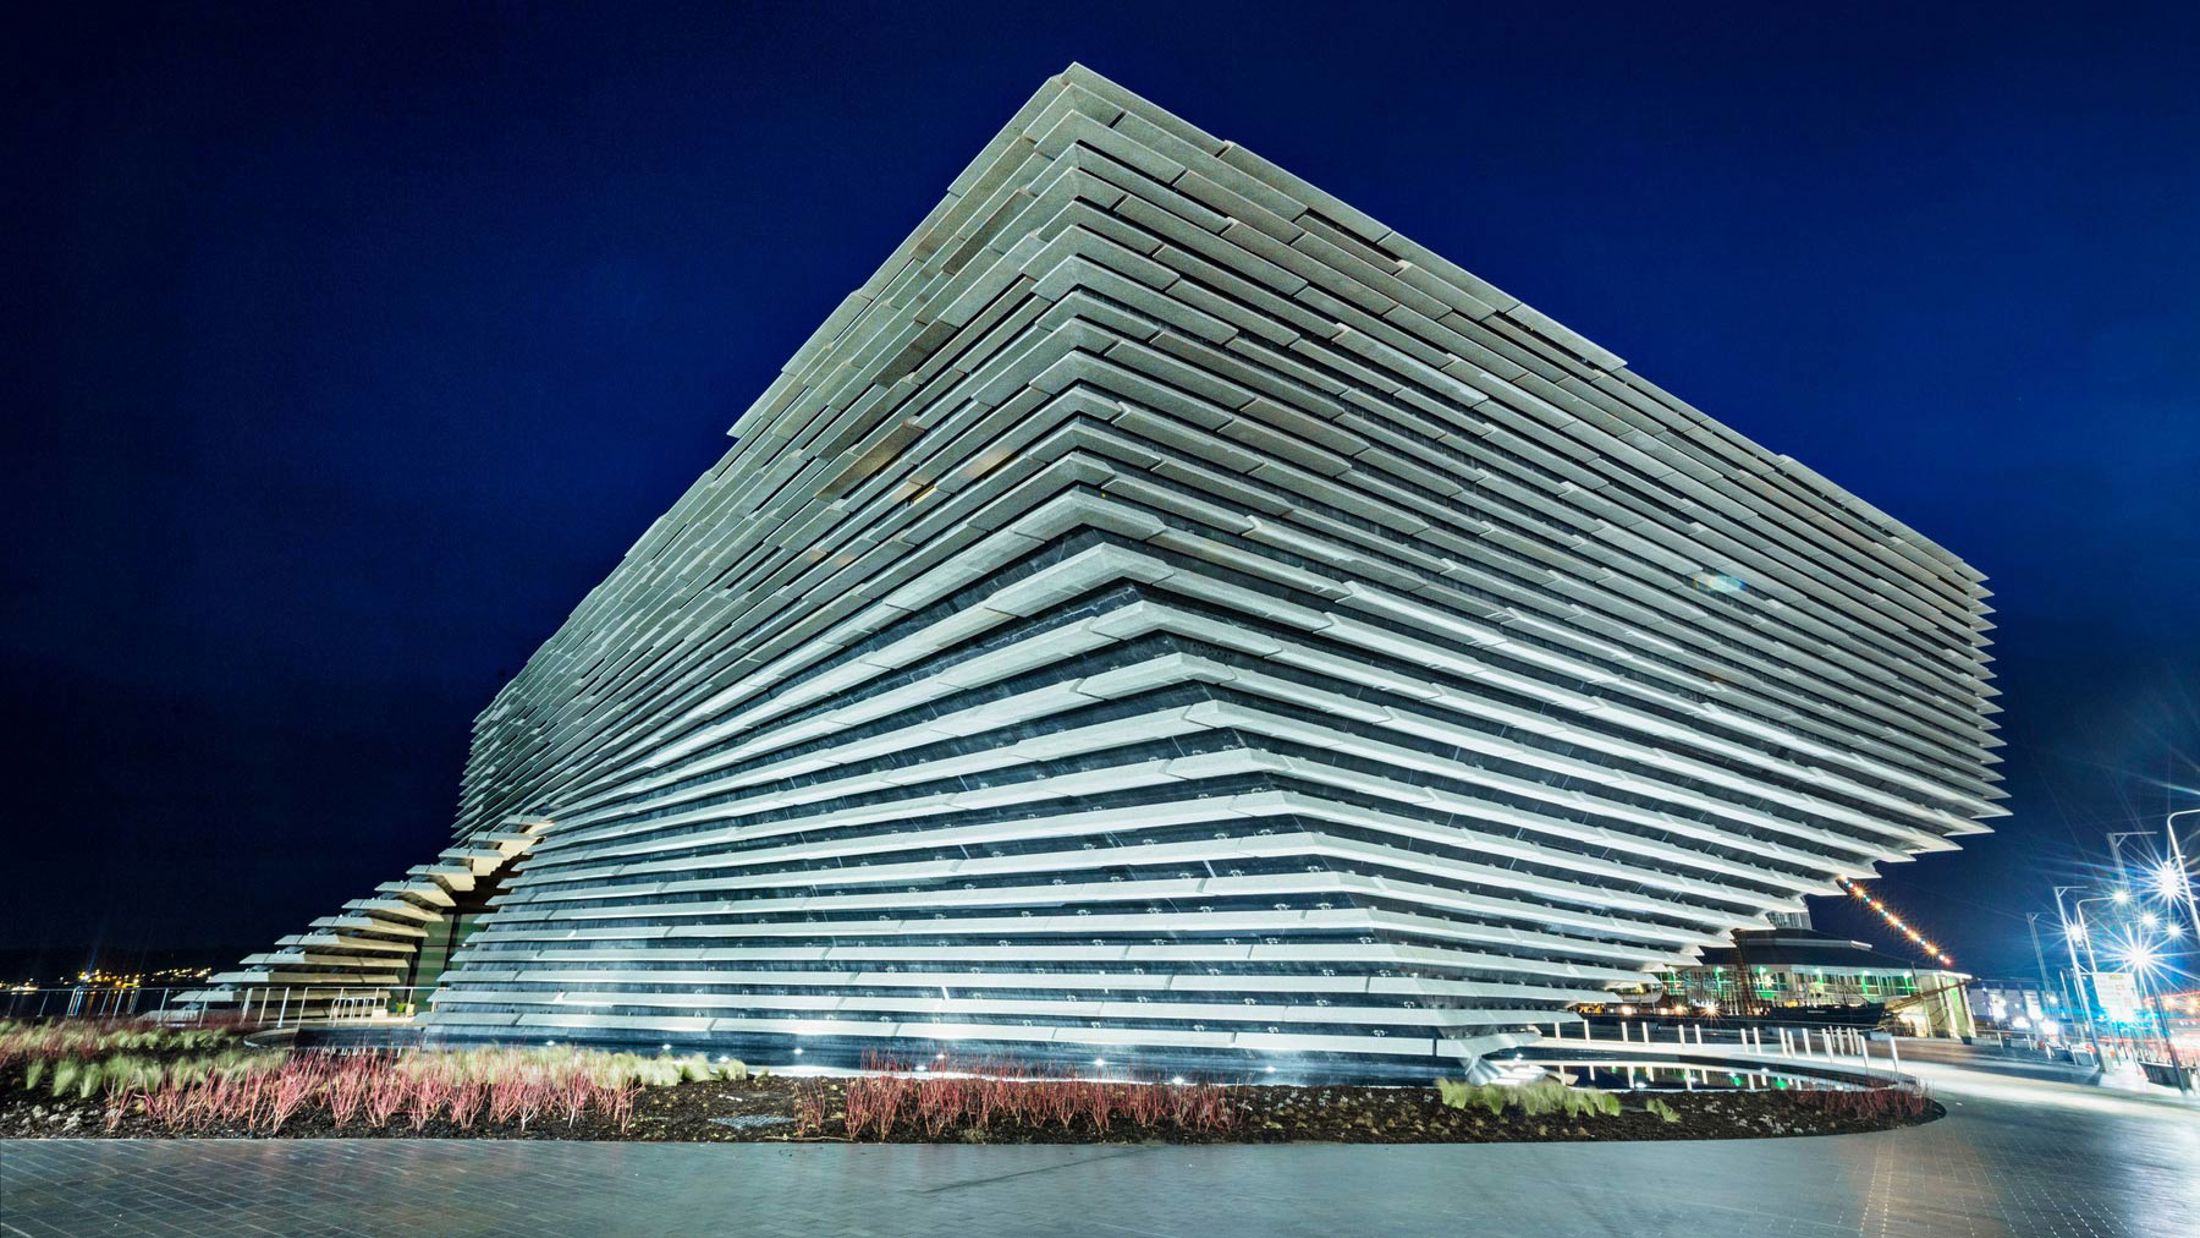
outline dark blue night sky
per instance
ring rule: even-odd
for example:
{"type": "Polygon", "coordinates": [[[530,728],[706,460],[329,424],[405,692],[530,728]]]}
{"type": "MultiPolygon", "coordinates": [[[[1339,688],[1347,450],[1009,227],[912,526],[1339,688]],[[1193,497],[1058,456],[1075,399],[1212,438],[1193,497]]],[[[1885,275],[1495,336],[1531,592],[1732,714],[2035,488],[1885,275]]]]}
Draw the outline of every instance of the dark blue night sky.
{"type": "Polygon", "coordinates": [[[1187,4],[978,5],[33,6],[8,15],[0,55],[0,376],[7,414],[0,640],[7,726],[0,947],[45,947],[72,969],[90,947],[261,946],[423,859],[446,839],[472,714],[723,446],[724,431],[810,330],[919,220],[965,161],[1046,77],[1075,59],[1309,178],[1621,353],[1646,375],[1775,450],[1790,453],[1966,557],[1993,577],[2012,817],[1965,852],[1898,867],[1881,888],[1977,972],[2030,971],[2022,915],[2122,829],[2200,795],[2200,11],[2190,6],[1809,6],[1519,6],[1220,8],[1187,4]]]}

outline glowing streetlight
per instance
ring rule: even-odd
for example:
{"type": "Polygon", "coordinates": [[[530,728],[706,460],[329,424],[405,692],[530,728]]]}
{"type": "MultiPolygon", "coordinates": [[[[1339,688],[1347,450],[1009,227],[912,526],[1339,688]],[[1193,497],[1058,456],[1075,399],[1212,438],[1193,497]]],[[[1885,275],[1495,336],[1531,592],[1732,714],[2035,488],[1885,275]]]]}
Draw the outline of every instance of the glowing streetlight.
{"type": "Polygon", "coordinates": [[[2170,859],[2164,859],[2156,865],[2153,875],[2153,883],[2157,896],[2173,903],[2181,899],[2187,887],[2187,875],[2180,864],[2170,859]]]}
{"type": "Polygon", "coordinates": [[[2064,895],[2083,887],[2057,885],[2053,890],[2058,918],[2061,922],[2070,962],[2070,972],[2078,991],[2078,1011],[2088,1044],[2091,1048],[2096,1070],[2103,1064],[2097,1029],[2093,1019],[2093,997],[2086,989],[2086,973],[2079,964],[2078,946],[2084,937],[2081,905],[2079,919],[2074,921],[2064,903],[2064,895]]]}
{"type": "Polygon", "coordinates": [[[2113,891],[2111,897],[2113,901],[2119,904],[2124,904],[2129,902],[2131,898],[2130,891],[2120,888],[2113,891]]]}
{"type": "Polygon", "coordinates": [[[2176,819],[2182,816],[2200,814],[2200,809],[2186,809],[2168,814],[2164,819],[2169,851],[2167,866],[2175,867],[2180,878],[2177,894],[2184,904],[2191,927],[2200,934],[2200,898],[2195,895],[2193,882],[2183,879],[2186,871],[2186,859],[2177,834],[2176,819]]]}
{"type": "Polygon", "coordinates": [[[2119,952],[2121,961],[2127,969],[2143,977],[2152,975],[2160,963],[2160,954],[2150,942],[2128,941],[2119,952]]]}

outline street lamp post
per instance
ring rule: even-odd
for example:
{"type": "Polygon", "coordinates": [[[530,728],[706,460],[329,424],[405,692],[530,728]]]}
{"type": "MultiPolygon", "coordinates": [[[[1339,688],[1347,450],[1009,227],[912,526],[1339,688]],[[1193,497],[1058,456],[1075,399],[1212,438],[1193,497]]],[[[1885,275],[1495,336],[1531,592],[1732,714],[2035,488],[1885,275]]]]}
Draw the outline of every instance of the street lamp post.
{"type": "Polygon", "coordinates": [[[2200,807],[2170,813],[2165,818],[2165,831],[2168,837],[2170,859],[2197,942],[2200,942],[2200,902],[2196,902],[2193,886],[2186,869],[2184,856],[2177,835],[2175,824],[2177,818],[2190,815],[2200,815],[2200,807]]]}
{"type": "Polygon", "coordinates": [[[2110,832],[2107,837],[2110,846],[2113,866],[2118,884],[2127,887],[2131,884],[2121,856],[2121,844],[2124,839],[2150,836],[2151,831],[2110,832]]]}
{"type": "MultiPolygon", "coordinates": [[[[2084,907],[2091,902],[2107,902],[2115,906],[2125,906],[2133,900],[2128,888],[2119,885],[2106,894],[2080,898],[2072,901],[2079,938],[2084,944],[2092,987],[2088,1007],[2089,1016],[2099,997],[2098,983],[2101,972],[2093,927],[2086,917],[2084,907]]],[[[2096,1052],[2100,1053],[2102,1049],[2096,1029],[2096,1052]]],[[[2144,1022],[2143,1017],[2140,1021],[2143,1030],[2144,1022]]]]}
{"type": "Polygon", "coordinates": [[[2091,974],[2097,977],[2100,971],[2093,933],[2089,922],[2083,909],[2086,904],[2096,902],[2109,902],[2120,905],[2128,902],[2130,897],[2127,891],[2120,888],[2107,895],[2098,895],[2074,900],[2072,904],[2074,911],[2079,938],[2085,946],[2087,961],[2091,969],[2091,974]]]}
{"type": "Polygon", "coordinates": [[[2155,1017],[2156,1026],[2161,1035],[2173,1082],[2181,1093],[2191,1094],[2192,1086],[2182,1066],[2158,991],[2152,991],[2147,982],[2146,969],[2135,965],[2132,970],[2144,1001],[2150,1001],[2155,1017]]]}
{"type": "Polygon", "coordinates": [[[2063,897],[2067,892],[2083,888],[2075,886],[2058,886],[2053,889],[2073,973],[2078,979],[2079,1010],[2090,1046],[2094,1054],[2097,1070],[2104,1067],[2103,1055],[2092,1011],[2092,998],[2086,988],[2085,973],[2079,964],[2076,947],[2076,939],[2068,913],[2064,906],[2063,897]]]}
{"type": "MultiPolygon", "coordinates": [[[[2050,977],[2050,970],[2046,964],[2037,925],[2042,913],[2030,912],[2025,916],[2035,953],[2035,959],[2041,984],[2041,1007],[2044,1015],[2055,989],[2055,983],[2050,977]]],[[[2066,985],[2062,991],[2067,1003],[2068,993],[2066,985]]]]}

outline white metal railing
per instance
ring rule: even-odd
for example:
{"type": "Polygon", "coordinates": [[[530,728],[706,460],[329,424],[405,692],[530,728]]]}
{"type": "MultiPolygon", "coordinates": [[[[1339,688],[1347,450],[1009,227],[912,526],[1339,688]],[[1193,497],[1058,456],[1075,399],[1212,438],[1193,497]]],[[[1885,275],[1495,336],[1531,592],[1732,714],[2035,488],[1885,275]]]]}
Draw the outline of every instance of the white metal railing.
{"type": "Polygon", "coordinates": [[[183,1027],[232,1022],[251,1029],[275,1029],[301,1026],[406,1020],[434,993],[434,986],[224,985],[204,983],[192,985],[150,986],[21,986],[0,990],[0,1019],[30,1021],[53,1019],[122,1020],[145,1019],[183,1027]],[[198,995],[224,992],[236,997],[210,1001],[198,995]]]}
{"type": "MultiPolygon", "coordinates": [[[[1664,1028],[1654,1021],[1618,1021],[1615,1037],[1598,1038],[1591,1023],[1578,1022],[1579,1036],[1567,1036],[1568,1023],[1556,1022],[1550,1025],[1549,1041],[1559,1044],[1588,1044],[1603,1049],[1736,1054],[1860,1069],[1868,1078],[1876,1067],[1871,1047],[1875,1038],[1855,1027],[1762,1027],[1709,1028],[1697,1023],[1673,1024],[1671,1039],[1659,1037],[1664,1028]]],[[[1884,1069],[1891,1074],[1900,1073],[1901,1062],[1894,1038],[1887,1036],[1884,1069]]]]}

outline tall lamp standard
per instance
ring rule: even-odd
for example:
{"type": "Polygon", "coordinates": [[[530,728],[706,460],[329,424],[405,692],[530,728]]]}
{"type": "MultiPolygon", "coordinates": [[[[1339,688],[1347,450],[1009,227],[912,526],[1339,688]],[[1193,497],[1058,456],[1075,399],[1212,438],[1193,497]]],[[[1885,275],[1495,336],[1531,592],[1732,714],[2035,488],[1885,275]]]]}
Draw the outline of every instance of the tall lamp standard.
{"type": "MultiPolygon", "coordinates": [[[[2107,894],[2079,898],[2072,902],[2076,921],[2077,935],[2084,944],[2093,979],[2092,1000],[2097,1001],[2099,996],[2098,979],[2101,974],[2094,934],[2083,907],[2090,903],[2108,902],[2116,906],[2126,906],[2132,903],[2134,897],[2127,888],[2118,885],[2107,894]]],[[[2101,1050],[2096,1031],[2096,1053],[2101,1050]]],[[[2140,997],[2143,1008],[2144,995],[2142,990],[2140,997]]],[[[2090,1015],[2092,1004],[2089,1000],[2088,1011],[2090,1015]]],[[[2139,978],[2134,974],[2135,985],[2139,978]]],[[[2140,1022],[2142,1029],[2144,1025],[2143,1018],[2140,1022]]]]}
{"type": "Polygon", "coordinates": [[[2192,1091],[2192,1083],[2185,1073],[2158,992],[2150,994],[2148,980],[2159,959],[2152,944],[2127,939],[2124,962],[2135,981],[2143,1008],[2151,1002],[2157,1028],[2162,1038],[2170,1072],[2178,1090],[2189,1095],[2192,1091]]]}
{"type": "Polygon", "coordinates": [[[2170,860],[2176,883],[2187,911],[2196,940],[2200,942],[2200,904],[2196,899],[2174,823],[2181,816],[2200,815],[2200,807],[2171,812],[2165,818],[2165,831],[2168,836],[2170,860]]]}
{"type": "Polygon", "coordinates": [[[2076,946],[2076,934],[2063,901],[2065,893],[2084,887],[2072,886],[2056,886],[2054,893],[2073,975],[2077,978],[2078,1010],[2084,1026],[2089,1045],[2094,1054],[2097,1069],[2104,1067],[2102,1051],[2093,1017],[2091,995],[2086,987],[2084,971],[2080,968],[2076,946]]]}
{"type": "Polygon", "coordinates": [[[2124,839],[2150,836],[2151,831],[2110,832],[2106,837],[2110,847],[2116,878],[2119,885],[2126,886],[2130,884],[2128,874],[2121,856],[2121,846],[2124,839]]]}
{"type": "Polygon", "coordinates": [[[2078,938],[2085,946],[2087,962],[2093,975],[2098,976],[2100,968],[2091,926],[2084,911],[2085,905],[2096,902],[2110,902],[2117,905],[2129,904],[2132,896],[2127,890],[2119,888],[2106,895],[2096,895],[2077,899],[2072,902],[2078,938]]]}
{"type": "Polygon", "coordinates": [[[2042,999],[2044,1003],[2052,987],[2048,968],[2045,962],[2037,927],[2041,912],[2026,913],[2027,926],[2035,952],[2035,957],[2042,990],[2042,999]]]}

